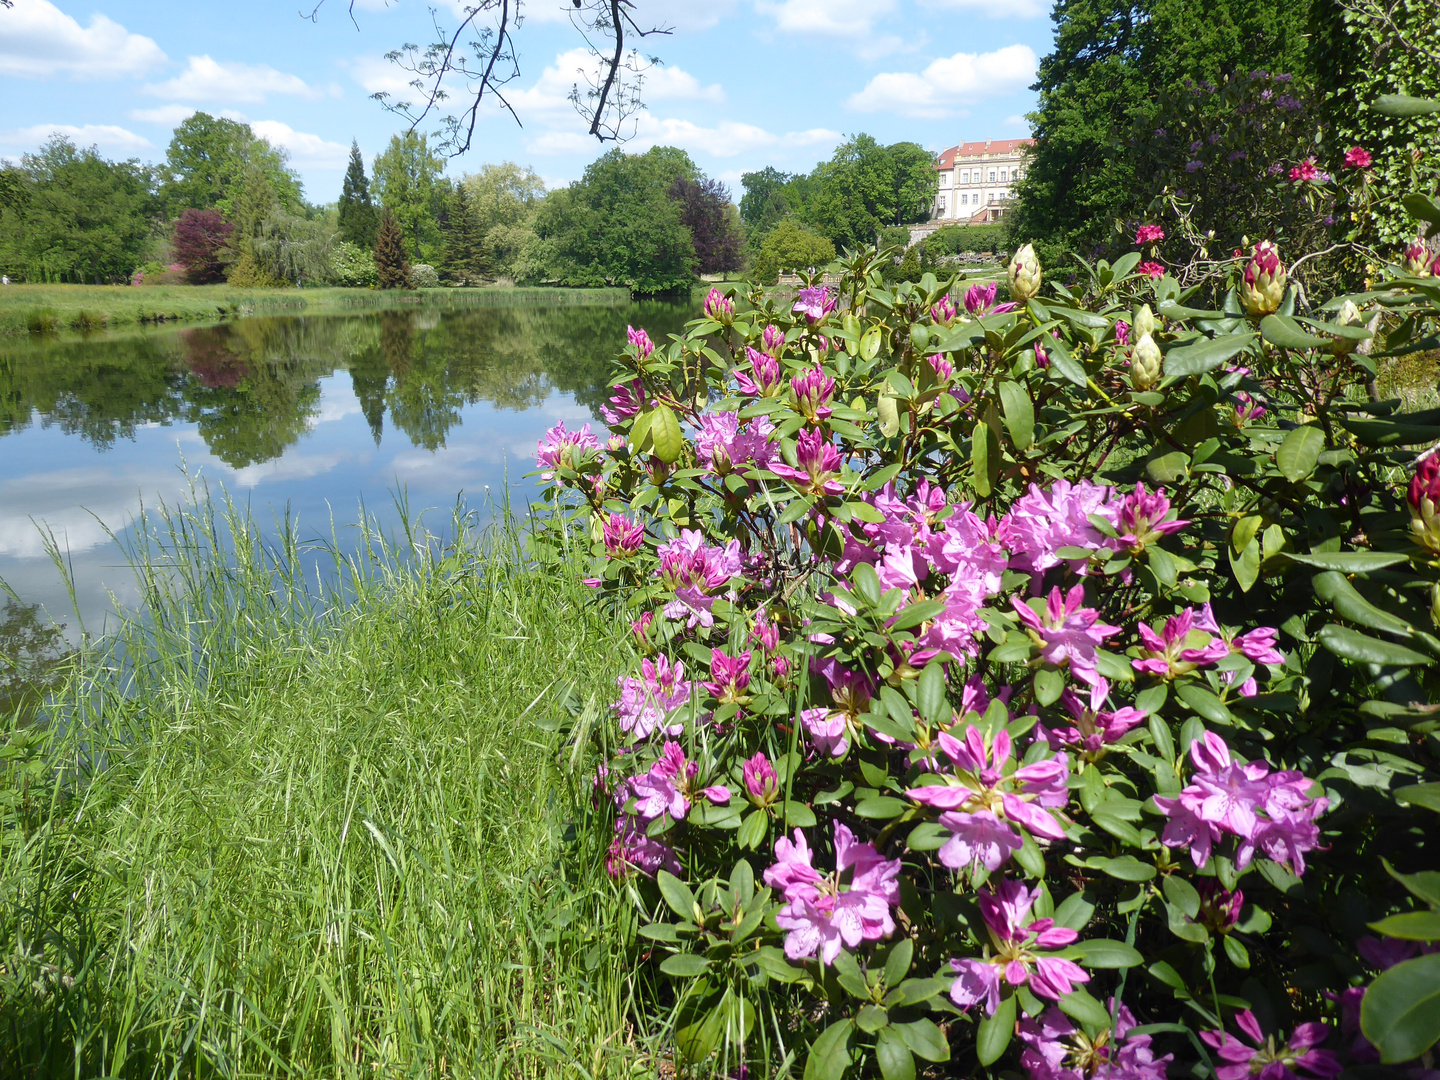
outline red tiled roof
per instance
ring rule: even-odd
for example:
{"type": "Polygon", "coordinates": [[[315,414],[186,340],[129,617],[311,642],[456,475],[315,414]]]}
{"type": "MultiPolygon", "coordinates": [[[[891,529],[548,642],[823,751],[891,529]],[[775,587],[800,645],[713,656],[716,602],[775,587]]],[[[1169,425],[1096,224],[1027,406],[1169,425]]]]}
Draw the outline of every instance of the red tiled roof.
{"type": "Polygon", "coordinates": [[[1034,139],[1013,139],[965,143],[945,150],[940,154],[934,168],[940,170],[952,168],[958,158],[976,157],[988,153],[994,155],[1010,154],[1020,147],[1034,145],[1034,139]]]}

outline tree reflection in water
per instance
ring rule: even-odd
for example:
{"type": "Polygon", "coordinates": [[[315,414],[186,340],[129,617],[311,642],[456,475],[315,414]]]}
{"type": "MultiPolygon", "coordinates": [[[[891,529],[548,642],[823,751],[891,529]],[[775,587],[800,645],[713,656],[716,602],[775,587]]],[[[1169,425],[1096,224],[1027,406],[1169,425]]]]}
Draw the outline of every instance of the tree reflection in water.
{"type": "Polygon", "coordinates": [[[237,469],[275,459],[311,428],[318,415],[321,379],[345,369],[377,445],[384,435],[386,419],[416,447],[440,449],[466,406],[485,401],[500,409],[521,410],[541,405],[554,391],[568,392],[593,411],[607,398],[608,361],[623,341],[626,324],[642,325],[660,342],[694,313],[686,302],[646,301],[619,305],[397,310],[377,313],[257,317],[211,327],[94,337],[81,341],[24,341],[0,344],[0,437],[37,423],[82,438],[102,452],[147,424],[193,423],[211,453],[237,469]]]}

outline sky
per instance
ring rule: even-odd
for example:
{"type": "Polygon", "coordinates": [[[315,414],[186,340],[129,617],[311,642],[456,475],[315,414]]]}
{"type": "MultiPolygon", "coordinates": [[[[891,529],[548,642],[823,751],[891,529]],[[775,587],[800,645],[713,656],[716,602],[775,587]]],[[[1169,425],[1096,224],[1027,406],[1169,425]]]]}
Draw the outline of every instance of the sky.
{"type": "MultiPolygon", "coordinates": [[[[312,203],[336,200],[352,138],[370,161],[406,123],[369,98],[377,90],[405,96],[410,76],[383,58],[389,49],[433,40],[435,20],[453,31],[466,0],[352,0],[330,0],[307,18],[316,0],[18,0],[0,11],[0,157],[15,159],[58,131],[110,158],[161,162],[174,125],[197,109],[248,121],[257,133],[287,150],[312,203]]],[[[772,165],[787,171],[808,171],[849,135],[863,130],[885,143],[910,139],[935,152],[962,141],[1026,136],[1036,66],[1052,42],[1045,0],[714,0],[701,4],[638,0],[640,22],[670,26],[671,34],[646,38],[640,48],[662,60],[644,76],[645,109],[633,124],[627,150],[677,145],[740,198],[740,173],[772,165]]],[[[587,62],[583,41],[559,0],[524,0],[517,40],[522,74],[506,89],[521,123],[496,108],[483,109],[471,151],[447,165],[452,177],[507,159],[531,167],[553,188],[575,180],[602,150],[566,97],[587,62]]]]}

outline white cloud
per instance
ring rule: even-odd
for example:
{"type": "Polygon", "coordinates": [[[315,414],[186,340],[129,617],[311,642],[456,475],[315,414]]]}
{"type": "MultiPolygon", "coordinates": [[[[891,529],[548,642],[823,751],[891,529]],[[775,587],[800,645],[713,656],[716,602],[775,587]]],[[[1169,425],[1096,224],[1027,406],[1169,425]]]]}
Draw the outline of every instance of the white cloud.
{"type": "Polygon", "coordinates": [[[992,0],[920,0],[922,7],[956,10],[979,11],[992,18],[1018,18],[1023,19],[1036,18],[1049,12],[1050,8],[1049,0],[1008,0],[1004,3],[996,3],[992,0]]]}
{"type": "Polygon", "coordinates": [[[250,128],[258,135],[271,143],[288,151],[292,162],[297,165],[322,169],[339,169],[345,167],[351,148],[347,145],[325,140],[319,135],[296,131],[283,122],[271,120],[250,121],[250,128]]]}
{"type": "Polygon", "coordinates": [[[779,32],[854,38],[870,37],[874,24],[894,9],[894,0],[757,0],[756,7],[758,11],[773,18],[779,32]]]}
{"type": "Polygon", "coordinates": [[[310,86],[297,76],[281,72],[269,66],[218,62],[208,55],[189,57],[187,69],[178,76],[165,82],[144,86],[144,92],[153,96],[175,100],[233,103],[260,103],[272,94],[295,95],[313,100],[323,96],[323,91],[310,86]]]}
{"type": "Polygon", "coordinates": [[[113,152],[134,153],[154,148],[150,141],[124,128],[113,125],[90,125],[42,124],[14,130],[0,132],[0,145],[19,147],[27,150],[36,148],[55,135],[63,135],[78,147],[95,147],[113,152]]]}
{"type": "Polygon", "coordinates": [[[361,56],[348,64],[351,76],[368,94],[382,92],[404,101],[415,94],[414,88],[408,84],[414,76],[382,57],[374,56],[361,56]]]}
{"type": "MultiPolygon", "coordinates": [[[[685,119],[657,117],[645,111],[636,117],[634,136],[624,144],[627,151],[641,153],[657,145],[673,146],[692,152],[720,158],[730,158],[777,146],[790,148],[819,146],[832,147],[842,140],[841,133],[821,128],[777,134],[751,124],[726,120],[711,126],[703,126],[685,119]]],[[[536,154],[557,154],[593,151],[594,143],[589,136],[573,131],[551,131],[527,142],[527,149],[536,154]]]]}
{"type": "Polygon", "coordinates": [[[131,120],[168,126],[174,126],[186,119],[196,111],[195,107],[179,104],[169,104],[150,109],[135,109],[129,111],[128,116],[131,120]]]}
{"type": "Polygon", "coordinates": [[[1002,122],[1004,127],[1011,128],[1022,128],[1028,130],[1030,125],[1028,119],[1023,115],[1019,114],[1015,114],[1008,117],[1002,122]]]}
{"type": "Polygon", "coordinates": [[[719,103],[725,100],[723,88],[717,83],[703,88],[696,77],[680,68],[656,65],[644,74],[643,97],[648,101],[681,100],[704,100],[719,103]]]}
{"type": "Polygon", "coordinates": [[[911,117],[933,119],[955,114],[982,99],[1006,96],[1024,89],[1034,80],[1039,60],[1031,47],[1016,44],[988,53],[961,53],[934,61],[920,73],[907,72],[885,73],[875,76],[863,90],[851,96],[847,103],[850,108],[866,112],[892,112],[911,117]]]}
{"type": "Polygon", "coordinates": [[[62,74],[77,78],[111,78],[128,75],[141,75],[166,61],[166,56],[153,39],[133,33],[101,14],[93,14],[87,28],[46,0],[15,0],[13,8],[0,15],[0,75],[29,78],[47,78],[62,74]]]}

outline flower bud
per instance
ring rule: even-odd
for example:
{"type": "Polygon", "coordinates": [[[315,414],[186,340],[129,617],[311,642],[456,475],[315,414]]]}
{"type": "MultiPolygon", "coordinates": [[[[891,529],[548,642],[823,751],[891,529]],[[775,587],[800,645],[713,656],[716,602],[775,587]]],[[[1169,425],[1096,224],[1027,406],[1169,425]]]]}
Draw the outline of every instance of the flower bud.
{"type": "Polygon", "coordinates": [[[708,317],[723,324],[728,325],[733,320],[734,310],[733,300],[715,287],[711,287],[707,295],[703,307],[704,314],[708,317]]]}
{"type": "Polygon", "coordinates": [[[1411,512],[1411,527],[1417,542],[1431,552],[1440,554],[1440,455],[1431,454],[1420,462],[1412,478],[1408,494],[1408,500],[1411,512]]]}
{"type": "Polygon", "coordinates": [[[1155,320],[1149,304],[1142,306],[1135,314],[1133,324],[1131,328],[1137,340],[1146,336],[1152,336],[1155,331],[1155,320]]]}
{"type": "Polygon", "coordinates": [[[1132,387],[1139,392],[1153,389],[1160,381],[1163,360],[1162,355],[1152,336],[1146,333],[1138,339],[1132,353],[1130,371],[1132,387]]]}
{"type": "MultiPolygon", "coordinates": [[[[1363,317],[1359,309],[1351,300],[1347,299],[1343,303],[1335,321],[1336,325],[1346,327],[1360,325],[1363,321],[1363,317]]],[[[1341,336],[1335,338],[1331,346],[1331,352],[1338,356],[1348,355],[1358,347],[1360,341],[1353,338],[1341,336]]]]}
{"type": "Polygon", "coordinates": [[[1242,303],[1249,314],[1258,317],[1275,313],[1279,309],[1285,294],[1287,283],[1287,274],[1284,266],[1280,261],[1277,248],[1269,241],[1261,241],[1256,246],[1244,270],[1243,279],[1238,291],[1242,303]]]}
{"type": "Polygon", "coordinates": [[[1011,300],[1022,305],[1039,294],[1042,281],[1042,269],[1031,244],[1026,244],[1015,252],[1007,268],[1007,276],[1011,300]]]}
{"type": "Polygon", "coordinates": [[[1402,263],[1402,272],[1413,277],[1426,277],[1430,276],[1428,252],[1424,239],[1418,237],[1405,251],[1402,263]]]}

